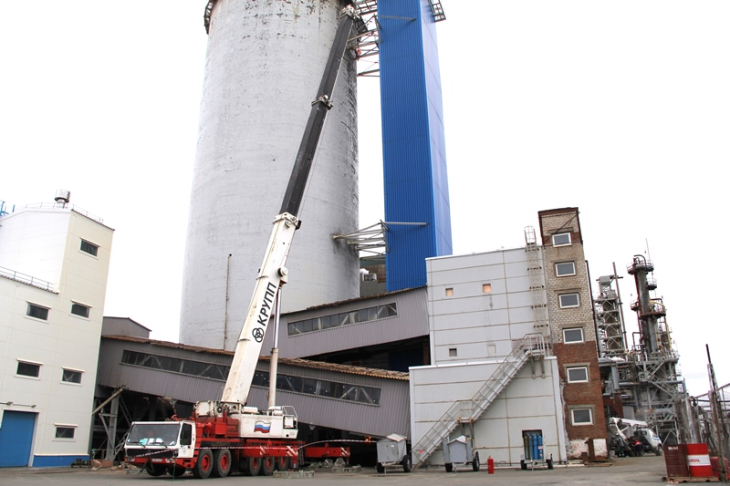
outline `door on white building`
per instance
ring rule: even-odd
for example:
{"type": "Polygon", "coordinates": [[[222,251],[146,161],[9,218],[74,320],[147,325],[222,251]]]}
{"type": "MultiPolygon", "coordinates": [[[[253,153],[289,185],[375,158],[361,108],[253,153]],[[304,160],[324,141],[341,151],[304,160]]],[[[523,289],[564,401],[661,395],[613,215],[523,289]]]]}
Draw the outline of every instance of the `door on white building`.
{"type": "Polygon", "coordinates": [[[0,428],[0,467],[21,467],[28,466],[30,462],[31,450],[36,418],[36,414],[34,413],[11,411],[5,410],[3,414],[2,421],[0,428]]]}

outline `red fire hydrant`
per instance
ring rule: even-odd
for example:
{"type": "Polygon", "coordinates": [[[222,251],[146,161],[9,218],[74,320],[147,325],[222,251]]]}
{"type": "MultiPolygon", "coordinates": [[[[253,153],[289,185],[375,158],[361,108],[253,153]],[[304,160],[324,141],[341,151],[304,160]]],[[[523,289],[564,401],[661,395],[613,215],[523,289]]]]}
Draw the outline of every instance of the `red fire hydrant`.
{"type": "Polygon", "coordinates": [[[494,474],[494,459],[490,456],[489,455],[487,463],[488,469],[488,474],[494,474]]]}

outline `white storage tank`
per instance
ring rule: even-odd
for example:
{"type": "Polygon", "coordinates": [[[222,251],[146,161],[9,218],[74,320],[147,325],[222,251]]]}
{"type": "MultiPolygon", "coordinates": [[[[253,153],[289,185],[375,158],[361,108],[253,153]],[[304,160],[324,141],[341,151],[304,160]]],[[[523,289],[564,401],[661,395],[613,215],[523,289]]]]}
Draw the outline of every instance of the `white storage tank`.
{"type": "MultiPolygon", "coordinates": [[[[212,4],[197,148],[189,215],[182,298],[180,337],[181,343],[232,350],[238,337],[275,216],[279,211],[285,189],[334,37],[339,13],[348,2],[337,0],[220,0],[212,4]]],[[[289,257],[289,283],[284,287],[283,312],[356,297],[360,294],[357,253],[330,238],[332,234],[346,234],[358,229],[358,186],[356,104],[356,69],[354,52],[346,52],[333,95],[334,105],[327,116],[300,212],[302,226],[296,234],[289,257]]]]}

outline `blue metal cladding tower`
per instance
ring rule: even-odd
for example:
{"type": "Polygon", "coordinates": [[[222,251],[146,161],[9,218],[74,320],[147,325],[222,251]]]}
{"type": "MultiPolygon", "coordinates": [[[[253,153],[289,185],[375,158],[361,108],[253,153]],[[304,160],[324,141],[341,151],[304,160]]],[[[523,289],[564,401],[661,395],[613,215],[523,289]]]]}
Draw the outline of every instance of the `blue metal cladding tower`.
{"type": "Polygon", "coordinates": [[[378,0],[378,16],[380,24],[380,77],[384,175],[385,217],[389,229],[387,239],[389,251],[386,256],[387,290],[391,291],[427,285],[425,258],[452,254],[450,210],[445,150],[441,86],[434,13],[429,0],[378,0]]]}

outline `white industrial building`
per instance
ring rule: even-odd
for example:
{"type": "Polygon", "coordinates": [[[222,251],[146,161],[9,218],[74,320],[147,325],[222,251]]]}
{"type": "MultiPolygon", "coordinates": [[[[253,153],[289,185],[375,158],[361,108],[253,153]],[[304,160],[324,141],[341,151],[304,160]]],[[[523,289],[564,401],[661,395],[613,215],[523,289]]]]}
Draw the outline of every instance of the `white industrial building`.
{"type": "Polygon", "coordinates": [[[451,440],[462,434],[473,440],[473,446],[484,462],[489,455],[497,462],[515,463],[540,457],[531,457],[531,448],[526,446],[526,437],[540,436],[544,460],[551,457],[556,462],[566,461],[566,439],[561,400],[561,386],[557,360],[547,352],[545,327],[540,327],[535,305],[544,302],[544,289],[535,294],[531,291],[529,270],[531,253],[525,248],[428,259],[428,313],[432,365],[410,368],[411,439],[414,458],[432,446],[435,452],[426,459],[432,464],[444,464],[442,444],[446,430],[438,431],[442,417],[452,426],[451,440]]]}
{"type": "Polygon", "coordinates": [[[91,420],[101,328],[113,231],[94,216],[67,204],[68,192],[61,191],[56,203],[39,204],[14,211],[0,213],[0,452],[0,466],[66,466],[77,459],[88,459],[91,420]]]}

